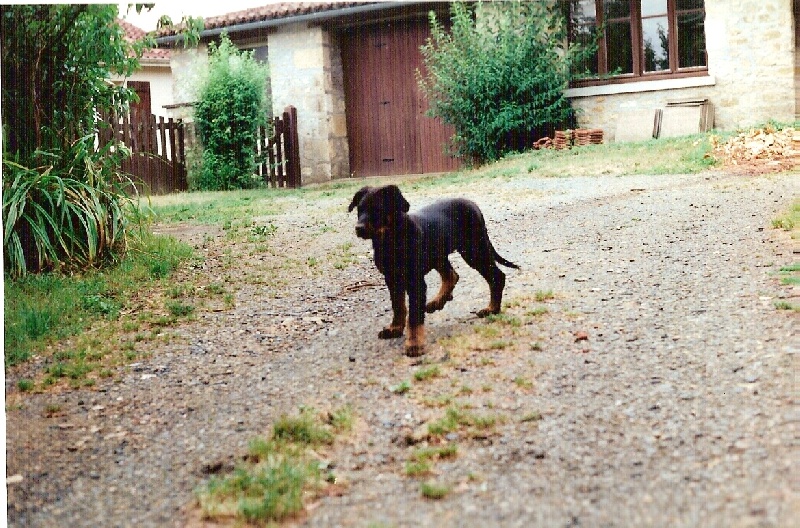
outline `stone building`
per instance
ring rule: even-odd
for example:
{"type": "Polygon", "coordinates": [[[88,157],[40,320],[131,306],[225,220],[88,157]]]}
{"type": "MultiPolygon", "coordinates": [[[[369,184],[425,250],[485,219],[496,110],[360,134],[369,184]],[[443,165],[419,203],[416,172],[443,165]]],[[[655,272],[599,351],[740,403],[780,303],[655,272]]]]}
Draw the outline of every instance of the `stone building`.
{"type": "MultiPolygon", "coordinates": [[[[422,66],[418,48],[427,38],[429,11],[446,18],[449,8],[446,2],[315,2],[311,3],[279,3],[206,19],[202,38],[205,43],[225,31],[240,48],[251,49],[270,65],[273,106],[276,111],[290,104],[298,109],[301,161],[303,183],[320,182],[343,177],[436,172],[455,169],[459,163],[443,150],[451,130],[425,115],[426,104],[419,92],[413,73],[422,66]]],[[[586,27],[606,27],[597,57],[587,66],[595,77],[577,82],[565,91],[579,113],[579,126],[603,129],[606,141],[616,141],[617,131],[647,124],[650,115],[673,104],[706,104],[706,124],[726,131],[771,120],[793,122],[800,106],[800,68],[796,20],[800,0],[636,0],[625,1],[579,0],[560,4],[570,10],[571,34],[578,40],[586,27]]],[[[194,100],[194,79],[203,66],[205,46],[189,51],[176,44],[181,38],[165,30],[157,39],[162,47],[172,47],[173,95],[175,115],[194,100]]]]}

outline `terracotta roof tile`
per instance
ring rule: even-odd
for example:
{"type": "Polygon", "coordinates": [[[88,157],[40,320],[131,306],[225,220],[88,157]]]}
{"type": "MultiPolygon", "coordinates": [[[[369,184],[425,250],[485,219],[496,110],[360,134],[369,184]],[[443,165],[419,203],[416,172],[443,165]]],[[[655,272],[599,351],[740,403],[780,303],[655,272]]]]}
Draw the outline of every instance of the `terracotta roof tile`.
{"type": "MultiPolygon", "coordinates": [[[[221,15],[204,18],[204,30],[228,27],[234,25],[293,17],[297,16],[337,10],[360,5],[370,4],[376,2],[280,2],[221,15]]],[[[170,28],[162,28],[157,31],[157,36],[162,37],[176,34],[178,26],[170,28]]]]}
{"type": "MultiPolygon", "coordinates": [[[[130,41],[138,40],[142,38],[146,35],[146,32],[140,28],[123,19],[116,19],[125,32],[126,39],[130,41]]],[[[142,59],[149,60],[170,60],[170,50],[165,48],[154,48],[145,51],[142,56],[142,59]]]]}

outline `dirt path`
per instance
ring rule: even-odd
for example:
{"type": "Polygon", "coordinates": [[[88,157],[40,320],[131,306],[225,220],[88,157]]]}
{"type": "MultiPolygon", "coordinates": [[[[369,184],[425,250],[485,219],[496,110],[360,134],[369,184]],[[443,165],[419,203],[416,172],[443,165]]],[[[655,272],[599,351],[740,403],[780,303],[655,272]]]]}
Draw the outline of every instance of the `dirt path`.
{"type": "MultiPolygon", "coordinates": [[[[321,454],[333,467],[345,493],[311,502],[305,526],[800,526],[798,358],[800,347],[797,312],[775,309],[777,299],[799,304],[797,287],[780,284],[778,269],[798,260],[789,239],[769,224],[799,193],[797,175],[737,176],[716,172],[692,176],[500,179],[461,188],[423,187],[405,192],[414,208],[445,194],[472,197],[483,207],[497,251],[523,267],[507,274],[507,319],[487,324],[472,313],[486,304],[486,284],[457,257],[453,262],[461,278],[452,303],[426,320],[430,345],[425,365],[439,365],[439,376],[418,383],[412,376],[423,364],[402,355],[402,342],[376,340],[378,329],[390,319],[388,296],[370,261],[368,244],[355,238],[341,197],[285,208],[286,213],[268,218],[279,228],[267,249],[195,229],[182,234],[207,257],[178,280],[199,284],[222,283],[236,293],[234,308],[213,307],[175,330],[170,339],[149,343],[151,355],[93,390],[19,396],[14,371],[7,373],[7,473],[23,479],[9,485],[9,524],[13,526],[186,526],[194,489],[213,473],[231,469],[253,436],[266,434],[275,419],[304,405],[323,410],[349,403],[356,410],[357,430],[321,454]],[[456,458],[439,461],[425,478],[408,477],[403,468],[415,448],[425,444],[425,425],[442,418],[449,409],[460,409],[494,423],[488,428],[459,427],[439,440],[459,445],[456,458]],[[442,501],[425,500],[418,491],[422,480],[434,480],[453,489],[442,501]],[[409,380],[411,389],[403,395],[389,389],[409,380]]],[[[439,288],[432,274],[428,290],[439,288]]]]}

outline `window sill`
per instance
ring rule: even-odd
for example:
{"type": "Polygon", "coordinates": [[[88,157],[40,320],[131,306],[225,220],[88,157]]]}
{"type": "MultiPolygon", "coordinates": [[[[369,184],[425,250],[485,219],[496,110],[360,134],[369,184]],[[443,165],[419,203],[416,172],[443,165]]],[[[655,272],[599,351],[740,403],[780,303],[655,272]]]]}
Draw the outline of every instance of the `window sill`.
{"type": "Polygon", "coordinates": [[[644,92],[655,91],[712,86],[716,85],[716,79],[712,76],[700,76],[696,77],[688,77],[647,81],[641,81],[618,84],[610,84],[567,89],[564,95],[568,98],[574,98],[644,92]]]}

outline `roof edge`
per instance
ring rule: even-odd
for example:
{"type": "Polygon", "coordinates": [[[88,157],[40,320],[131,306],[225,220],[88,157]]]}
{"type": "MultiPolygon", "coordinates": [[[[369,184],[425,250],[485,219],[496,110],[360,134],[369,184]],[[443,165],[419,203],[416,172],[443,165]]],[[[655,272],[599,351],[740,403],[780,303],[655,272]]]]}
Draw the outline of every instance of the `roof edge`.
{"type": "MultiPolygon", "coordinates": [[[[322,22],[335,18],[361,14],[418,4],[426,2],[391,1],[372,3],[363,5],[296,15],[231,25],[204,30],[200,34],[200,38],[217,36],[224,32],[231,33],[274,27],[295,23],[310,22],[322,22]]],[[[170,36],[156,37],[157,45],[168,45],[183,41],[183,35],[168,35],[170,36]]]]}

